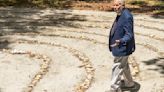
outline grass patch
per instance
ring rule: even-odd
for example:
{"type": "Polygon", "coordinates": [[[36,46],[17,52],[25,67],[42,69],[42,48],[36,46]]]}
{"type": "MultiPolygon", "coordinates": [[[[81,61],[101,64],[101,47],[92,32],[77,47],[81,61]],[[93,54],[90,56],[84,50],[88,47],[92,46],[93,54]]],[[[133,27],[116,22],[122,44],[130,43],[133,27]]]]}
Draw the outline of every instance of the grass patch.
{"type": "Polygon", "coordinates": [[[164,7],[164,1],[160,1],[158,2],[157,2],[153,5],[155,6],[159,6],[164,7]]]}
{"type": "Polygon", "coordinates": [[[32,7],[45,8],[49,7],[54,8],[52,7],[57,8],[64,8],[70,6],[71,2],[71,0],[0,0],[0,6],[8,6],[23,7],[32,7]]]}
{"type": "Polygon", "coordinates": [[[159,15],[157,14],[164,15],[164,9],[162,10],[155,10],[154,9],[153,14],[159,15]]]}

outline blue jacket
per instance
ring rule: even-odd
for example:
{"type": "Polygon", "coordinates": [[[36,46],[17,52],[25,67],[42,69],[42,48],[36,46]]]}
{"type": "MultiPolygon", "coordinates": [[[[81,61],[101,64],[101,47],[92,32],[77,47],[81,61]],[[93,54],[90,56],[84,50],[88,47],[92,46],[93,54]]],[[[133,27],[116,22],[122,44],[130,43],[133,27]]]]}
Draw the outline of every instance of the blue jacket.
{"type": "MultiPolygon", "coordinates": [[[[114,32],[112,34],[110,30],[109,40],[109,50],[113,52],[111,53],[115,56],[126,56],[132,54],[135,50],[135,41],[134,37],[133,24],[133,17],[131,13],[130,13],[128,9],[123,9],[119,18],[117,21],[116,25],[115,26],[114,32]],[[119,40],[121,41],[119,45],[115,47],[111,47],[110,45],[114,44],[115,42],[115,40],[119,40]]],[[[114,26],[112,26],[111,31],[113,27],[114,26]]]]}

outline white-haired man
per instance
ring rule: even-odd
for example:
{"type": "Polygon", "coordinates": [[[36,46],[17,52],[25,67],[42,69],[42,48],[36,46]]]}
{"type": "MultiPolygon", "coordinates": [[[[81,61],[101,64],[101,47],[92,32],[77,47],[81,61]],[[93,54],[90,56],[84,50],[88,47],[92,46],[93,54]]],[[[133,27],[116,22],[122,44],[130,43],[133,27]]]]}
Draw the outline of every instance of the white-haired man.
{"type": "Polygon", "coordinates": [[[114,22],[110,32],[109,39],[109,49],[112,53],[114,57],[114,63],[112,67],[112,72],[111,85],[110,92],[122,92],[122,88],[123,86],[129,88],[135,87],[134,86],[135,84],[133,80],[131,75],[130,70],[128,63],[128,59],[129,55],[133,53],[135,50],[135,42],[133,28],[133,17],[129,10],[125,8],[125,1],[123,0],[114,0],[114,2],[113,6],[114,10],[117,14],[117,16],[114,22]],[[120,82],[122,81],[121,77],[123,76],[124,78],[124,82],[120,82]]]}

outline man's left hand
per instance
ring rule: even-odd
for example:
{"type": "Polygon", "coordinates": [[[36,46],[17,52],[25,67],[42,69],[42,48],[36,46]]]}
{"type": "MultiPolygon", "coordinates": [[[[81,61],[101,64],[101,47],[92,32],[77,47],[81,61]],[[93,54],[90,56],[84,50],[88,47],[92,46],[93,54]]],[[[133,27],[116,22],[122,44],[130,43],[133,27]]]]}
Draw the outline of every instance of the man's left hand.
{"type": "Polygon", "coordinates": [[[109,46],[114,47],[115,47],[119,45],[120,44],[120,40],[115,40],[115,43],[109,46]]]}

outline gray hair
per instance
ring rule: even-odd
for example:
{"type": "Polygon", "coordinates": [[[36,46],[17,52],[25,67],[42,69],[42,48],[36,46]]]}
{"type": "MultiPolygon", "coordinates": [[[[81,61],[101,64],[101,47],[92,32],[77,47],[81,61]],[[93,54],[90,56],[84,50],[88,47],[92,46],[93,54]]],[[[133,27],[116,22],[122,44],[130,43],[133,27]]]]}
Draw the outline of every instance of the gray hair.
{"type": "Polygon", "coordinates": [[[123,5],[125,5],[125,0],[114,0],[119,2],[123,5]]]}

